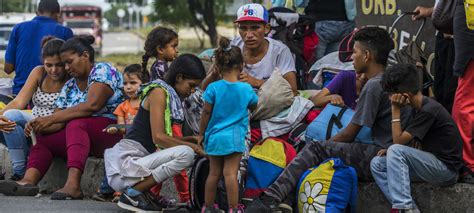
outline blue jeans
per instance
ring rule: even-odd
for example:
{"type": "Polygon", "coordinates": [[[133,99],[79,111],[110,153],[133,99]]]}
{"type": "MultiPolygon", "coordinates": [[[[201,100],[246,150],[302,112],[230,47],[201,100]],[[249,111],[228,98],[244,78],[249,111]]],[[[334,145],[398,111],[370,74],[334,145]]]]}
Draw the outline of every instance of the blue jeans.
{"type": "Polygon", "coordinates": [[[339,50],[339,44],[343,39],[343,38],[353,31],[355,27],[355,21],[336,21],[326,20],[324,21],[319,21],[315,23],[315,32],[318,36],[319,42],[316,48],[316,59],[318,60],[328,54],[339,50]]]}
{"type": "Polygon", "coordinates": [[[395,144],[388,148],[387,155],[382,157],[374,157],[371,162],[371,172],[377,184],[386,197],[391,203],[393,209],[415,209],[417,207],[411,195],[410,182],[426,182],[438,185],[448,185],[453,184],[457,181],[458,173],[449,169],[444,163],[436,158],[433,154],[406,146],[395,144]]]}
{"type": "Polygon", "coordinates": [[[24,134],[24,128],[27,123],[35,117],[31,114],[20,110],[11,109],[4,112],[3,115],[12,121],[16,122],[16,126],[14,130],[9,133],[3,133],[5,141],[7,147],[9,152],[9,156],[12,163],[13,171],[14,175],[21,177],[25,174],[27,158],[29,151],[29,145],[27,137],[24,134]]]}

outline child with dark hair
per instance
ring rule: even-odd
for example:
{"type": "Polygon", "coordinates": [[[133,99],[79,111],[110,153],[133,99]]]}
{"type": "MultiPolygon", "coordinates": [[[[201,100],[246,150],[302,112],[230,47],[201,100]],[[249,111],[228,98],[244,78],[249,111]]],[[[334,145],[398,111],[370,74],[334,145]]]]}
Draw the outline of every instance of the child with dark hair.
{"type": "MultiPolygon", "coordinates": [[[[371,180],[370,162],[381,149],[389,147],[392,143],[392,139],[390,127],[391,114],[390,103],[386,92],[384,92],[380,83],[387,61],[390,50],[394,47],[392,39],[386,30],[378,27],[364,27],[354,35],[354,51],[352,57],[355,70],[357,74],[364,74],[368,79],[361,92],[355,109],[355,113],[350,123],[337,134],[328,140],[309,143],[299,152],[297,156],[285,169],[281,174],[258,199],[254,199],[247,207],[246,212],[251,213],[283,211],[292,211],[291,207],[282,203],[289,195],[295,195],[294,191],[302,174],[310,168],[320,164],[329,157],[338,157],[347,165],[355,168],[359,180],[371,180]],[[355,137],[364,126],[371,128],[374,144],[365,144],[354,142],[355,137]]],[[[326,212],[343,212],[338,207],[326,206],[326,212]]],[[[409,115],[409,108],[403,109],[402,117],[409,115]]]]}
{"type": "MultiPolygon", "coordinates": [[[[125,101],[118,105],[114,112],[117,117],[117,126],[112,125],[103,130],[109,134],[118,134],[116,133],[125,134],[126,132],[126,126],[131,126],[139,108],[139,104],[140,100],[138,98],[137,93],[141,85],[149,81],[148,77],[148,73],[144,73],[140,64],[131,64],[125,68],[123,73],[124,81],[124,94],[128,97],[125,101]]],[[[120,194],[119,192],[115,192],[108,184],[107,178],[105,177],[100,185],[98,190],[91,198],[98,201],[111,201],[115,202],[118,201],[120,194]]]]}
{"type": "MultiPolygon", "coordinates": [[[[178,34],[173,30],[163,27],[155,27],[147,36],[144,47],[145,53],[142,57],[142,69],[144,75],[148,74],[152,81],[159,79],[170,83],[174,85],[177,73],[168,73],[168,63],[174,61],[177,57],[179,52],[178,49],[178,34]],[[147,64],[150,57],[156,58],[156,61],[152,64],[149,74],[147,70],[147,64]]],[[[180,203],[188,203],[190,198],[188,186],[189,180],[186,171],[182,170],[178,175],[174,176],[174,182],[180,198],[180,203]]],[[[160,195],[162,185],[159,183],[150,190],[158,201],[164,206],[174,205],[175,201],[160,195]]],[[[181,128],[178,135],[182,136],[181,128]]],[[[182,66],[176,64],[173,66],[182,66]]]]}
{"type": "Polygon", "coordinates": [[[371,171],[375,181],[392,205],[392,212],[419,212],[418,208],[411,195],[410,181],[421,181],[439,185],[448,185],[456,183],[459,171],[463,165],[462,158],[462,141],[458,130],[450,115],[442,105],[430,98],[422,95],[421,90],[421,77],[415,66],[406,64],[397,64],[388,69],[383,75],[381,83],[384,90],[390,94],[392,116],[391,129],[394,144],[387,148],[380,151],[371,161],[371,171]],[[413,108],[412,120],[406,129],[402,129],[401,124],[400,109],[408,104],[413,108]],[[406,145],[412,141],[419,142],[421,146],[421,150],[406,145]]]}
{"type": "Polygon", "coordinates": [[[161,27],[156,27],[148,34],[145,43],[144,47],[145,53],[142,57],[142,69],[148,73],[147,69],[147,65],[149,58],[154,57],[156,58],[156,61],[152,64],[150,72],[151,76],[151,80],[161,79],[163,80],[166,73],[168,69],[168,62],[172,61],[177,57],[178,53],[178,34],[172,30],[167,28],[161,27]]]}
{"type": "Polygon", "coordinates": [[[127,132],[125,137],[111,149],[106,150],[104,155],[106,171],[108,182],[114,190],[122,192],[118,205],[122,208],[133,211],[160,211],[164,206],[159,204],[150,195],[151,188],[169,178],[173,177],[183,171],[193,163],[195,153],[202,156],[204,152],[201,147],[196,144],[200,137],[182,137],[180,129],[184,119],[182,100],[190,95],[206,76],[203,64],[195,55],[185,54],[178,57],[171,65],[167,76],[174,76],[173,80],[169,78],[165,81],[158,79],[142,86],[138,93],[140,103],[138,112],[131,127],[127,132]]]}
{"type": "MultiPolygon", "coordinates": [[[[143,71],[141,65],[137,64],[133,64],[126,67],[123,72],[124,80],[124,92],[128,99],[127,99],[117,107],[114,113],[117,117],[117,124],[122,125],[131,125],[136,114],[137,114],[139,106],[139,100],[137,94],[141,84],[148,83],[148,76],[143,71]]],[[[124,128],[111,127],[104,130],[110,134],[114,134],[118,132],[125,133],[126,129],[124,128]]]]}
{"type": "Polygon", "coordinates": [[[318,93],[310,98],[316,107],[324,107],[329,103],[334,105],[345,106],[355,109],[356,105],[356,101],[361,92],[363,87],[367,81],[365,74],[357,74],[353,71],[347,70],[343,70],[335,76],[335,78],[325,87],[318,93]]]}
{"type": "Polygon", "coordinates": [[[245,150],[245,145],[244,141],[248,128],[248,109],[255,110],[258,99],[250,84],[238,81],[244,65],[242,55],[239,47],[230,45],[230,41],[225,38],[221,38],[219,42],[219,46],[215,53],[215,65],[223,79],[212,83],[206,89],[203,96],[204,104],[200,126],[200,135],[204,135],[204,147],[210,162],[210,168],[205,187],[205,204],[201,212],[207,213],[220,212],[219,207],[214,203],[218,182],[223,174],[224,176],[230,213],[243,212],[238,206],[239,191],[238,186],[237,175],[242,154],[245,150]]]}

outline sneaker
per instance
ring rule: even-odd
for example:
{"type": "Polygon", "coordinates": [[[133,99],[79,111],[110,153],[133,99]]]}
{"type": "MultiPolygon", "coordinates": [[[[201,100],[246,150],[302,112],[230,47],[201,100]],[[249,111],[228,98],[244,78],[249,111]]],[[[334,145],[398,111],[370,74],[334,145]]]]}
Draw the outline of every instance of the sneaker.
{"type": "Polygon", "coordinates": [[[211,207],[206,207],[204,204],[201,210],[201,213],[220,213],[221,211],[218,206],[217,204],[213,204],[215,205],[211,207]]]}
{"type": "Polygon", "coordinates": [[[244,206],[242,204],[238,204],[236,208],[229,208],[228,213],[244,213],[244,206]]]}
{"type": "Polygon", "coordinates": [[[151,211],[160,211],[163,209],[162,208],[159,204],[155,203],[149,199],[142,193],[136,196],[132,196],[127,194],[125,190],[120,197],[118,204],[118,206],[124,209],[136,212],[151,211]]]}
{"type": "Polygon", "coordinates": [[[467,168],[463,168],[462,170],[461,168],[461,174],[460,174],[458,182],[465,183],[474,184],[474,172],[467,168]]]}
{"type": "Polygon", "coordinates": [[[391,209],[390,213],[420,213],[419,209],[417,208],[413,208],[415,209],[391,209]]]}
{"type": "Polygon", "coordinates": [[[164,207],[162,208],[168,208],[176,206],[177,203],[175,199],[170,199],[164,196],[160,196],[157,200],[158,203],[164,207]]]}
{"type": "Polygon", "coordinates": [[[252,201],[247,205],[246,212],[251,213],[266,213],[281,212],[280,208],[278,206],[279,204],[273,199],[263,195],[258,198],[257,198],[252,201]]]}
{"type": "Polygon", "coordinates": [[[97,192],[93,195],[91,199],[96,201],[107,202],[112,202],[114,198],[114,193],[102,193],[98,191],[99,192],[97,192]]]}
{"type": "Polygon", "coordinates": [[[154,202],[159,204],[162,208],[171,208],[176,206],[176,200],[174,199],[170,199],[164,196],[160,196],[157,198],[152,192],[148,191],[144,192],[144,194],[147,198],[148,199],[154,202]]]}

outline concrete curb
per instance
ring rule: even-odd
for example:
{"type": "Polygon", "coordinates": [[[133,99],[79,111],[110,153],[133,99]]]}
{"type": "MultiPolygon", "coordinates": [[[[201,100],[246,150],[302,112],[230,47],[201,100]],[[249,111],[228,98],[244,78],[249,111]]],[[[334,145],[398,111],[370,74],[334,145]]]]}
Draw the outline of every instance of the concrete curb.
{"type": "MultiPolygon", "coordinates": [[[[90,198],[97,191],[104,176],[104,163],[103,159],[89,157],[87,160],[86,165],[81,182],[81,187],[85,196],[90,198]]],[[[67,164],[65,159],[55,158],[50,168],[38,185],[41,193],[49,194],[63,187],[67,179],[67,164]]],[[[6,177],[10,177],[12,173],[11,166],[9,160],[7,148],[2,144],[0,144],[0,165],[6,172],[6,177]],[[5,158],[7,162],[4,161],[5,158]]],[[[163,184],[161,194],[171,198],[179,200],[178,195],[175,189],[173,179],[168,179],[163,184]]]]}
{"type": "MultiPolygon", "coordinates": [[[[421,212],[427,212],[434,213],[438,212],[442,213],[451,212],[474,212],[474,185],[470,184],[457,183],[453,186],[445,187],[434,186],[426,183],[412,183],[411,186],[412,195],[421,212]]],[[[391,206],[375,182],[369,183],[359,183],[358,188],[358,205],[357,212],[372,213],[389,212],[391,206]]]]}
{"type": "MultiPolygon", "coordinates": [[[[424,183],[414,183],[412,186],[412,194],[417,204],[422,212],[474,212],[474,185],[459,183],[449,187],[439,187],[424,183]]],[[[373,181],[368,183],[359,183],[358,188],[358,201],[357,212],[371,213],[388,212],[391,207],[386,199],[378,187],[373,181]]],[[[86,197],[91,197],[97,190],[101,182],[104,175],[104,163],[102,159],[90,157],[87,161],[86,168],[82,178],[81,185],[83,192],[86,197]]],[[[67,178],[66,161],[62,159],[54,159],[53,163],[45,176],[39,185],[41,190],[45,193],[51,193],[63,186],[67,178]]],[[[172,177],[163,183],[161,194],[173,199],[179,200],[172,177]]],[[[7,177],[11,174],[11,168],[10,163],[3,162],[3,158],[9,160],[6,148],[0,144],[0,166],[6,165],[7,177]]]]}

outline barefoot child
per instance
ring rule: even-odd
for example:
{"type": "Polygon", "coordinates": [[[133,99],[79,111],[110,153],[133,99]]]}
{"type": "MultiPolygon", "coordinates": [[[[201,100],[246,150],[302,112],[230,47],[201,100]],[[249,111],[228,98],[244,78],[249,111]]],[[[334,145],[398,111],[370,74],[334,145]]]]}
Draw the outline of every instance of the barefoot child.
{"type": "Polygon", "coordinates": [[[243,58],[239,47],[231,46],[229,40],[222,37],[215,55],[216,59],[215,65],[222,76],[222,80],[217,81],[209,85],[203,95],[204,105],[200,126],[200,135],[204,135],[204,148],[209,157],[210,163],[210,169],[205,188],[205,204],[201,212],[220,212],[218,206],[214,204],[217,184],[222,175],[224,175],[229,207],[229,212],[243,212],[238,207],[238,199],[239,195],[237,178],[237,174],[242,154],[245,150],[244,139],[248,129],[248,109],[255,109],[258,101],[258,98],[249,83],[239,82],[239,76],[243,68],[243,58]]]}

